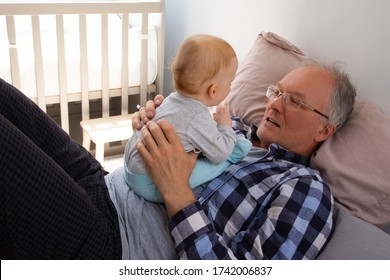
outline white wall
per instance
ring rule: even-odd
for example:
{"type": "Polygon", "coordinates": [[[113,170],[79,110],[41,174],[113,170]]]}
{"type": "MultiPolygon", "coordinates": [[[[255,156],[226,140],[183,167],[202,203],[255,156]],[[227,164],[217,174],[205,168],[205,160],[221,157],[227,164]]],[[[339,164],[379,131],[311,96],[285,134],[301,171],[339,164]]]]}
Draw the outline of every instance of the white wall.
{"type": "MultiPolygon", "coordinates": [[[[291,41],[305,53],[325,61],[332,60],[342,61],[347,65],[347,69],[358,88],[358,93],[368,97],[378,104],[390,111],[390,15],[390,1],[386,0],[166,0],[166,36],[165,63],[167,68],[179,45],[187,36],[197,33],[207,33],[221,37],[230,42],[237,52],[238,57],[241,62],[250,49],[258,33],[262,31],[269,31],[274,32],[291,41]]],[[[172,92],[171,76],[168,69],[165,73],[165,94],[172,92]]]]}

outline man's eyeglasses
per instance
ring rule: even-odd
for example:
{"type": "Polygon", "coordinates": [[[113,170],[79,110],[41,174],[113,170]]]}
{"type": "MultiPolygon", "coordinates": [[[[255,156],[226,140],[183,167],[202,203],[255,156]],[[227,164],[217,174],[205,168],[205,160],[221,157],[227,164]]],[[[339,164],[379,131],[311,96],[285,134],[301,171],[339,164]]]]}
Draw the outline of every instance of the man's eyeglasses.
{"type": "Polygon", "coordinates": [[[284,106],[288,107],[294,110],[294,111],[298,111],[300,107],[314,112],[322,116],[328,120],[329,120],[329,117],[316,109],[313,107],[305,103],[294,95],[288,93],[284,93],[279,90],[276,86],[272,85],[270,86],[269,86],[267,90],[266,97],[271,100],[274,100],[280,97],[282,97],[282,99],[284,106]]]}

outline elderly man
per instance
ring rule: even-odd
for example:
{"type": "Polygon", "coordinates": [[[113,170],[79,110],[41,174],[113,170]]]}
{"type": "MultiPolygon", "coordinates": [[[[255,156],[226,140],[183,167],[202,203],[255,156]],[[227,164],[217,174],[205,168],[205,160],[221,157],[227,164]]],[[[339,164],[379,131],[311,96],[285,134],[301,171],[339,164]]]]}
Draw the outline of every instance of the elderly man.
{"type": "MultiPolygon", "coordinates": [[[[352,109],[356,92],[348,77],[336,67],[326,66],[305,66],[292,71],[274,86],[268,88],[267,96],[269,100],[264,116],[256,132],[258,137],[257,146],[244,161],[230,167],[225,174],[203,187],[200,197],[196,198],[188,185],[188,179],[190,175],[195,155],[184,153],[180,142],[171,125],[163,121],[158,123],[150,122],[143,129],[143,142],[138,142],[138,148],[155,183],[163,196],[170,220],[169,227],[174,241],[177,254],[182,258],[199,259],[311,259],[316,257],[330,238],[333,228],[332,216],[333,198],[330,191],[317,172],[308,167],[310,155],[346,121],[352,109]]],[[[154,105],[148,102],[147,109],[149,116],[153,115],[154,105]]],[[[134,126],[138,125],[142,115],[134,119],[134,126]]]]}

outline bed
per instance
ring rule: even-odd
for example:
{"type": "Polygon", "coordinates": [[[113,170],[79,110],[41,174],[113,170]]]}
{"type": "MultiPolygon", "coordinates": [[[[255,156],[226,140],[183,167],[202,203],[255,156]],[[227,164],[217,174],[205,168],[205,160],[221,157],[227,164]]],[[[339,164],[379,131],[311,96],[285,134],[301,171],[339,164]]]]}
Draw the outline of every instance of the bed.
{"type": "Polygon", "coordinates": [[[91,139],[101,143],[127,139],[131,136],[129,113],[136,110],[138,104],[144,104],[147,99],[163,90],[165,9],[163,0],[148,0],[144,1],[71,1],[38,1],[31,3],[20,1],[0,2],[0,77],[18,88],[35,102],[45,111],[52,106],[60,106],[60,118],[59,122],[63,129],[69,133],[70,104],[81,103],[81,109],[83,133],[83,144],[88,150],[91,139]],[[104,118],[105,122],[91,123],[87,122],[91,117],[96,118],[91,109],[98,100],[101,105],[99,118],[104,118]],[[109,119],[110,114],[123,114],[124,118],[109,119]],[[139,96],[133,103],[129,104],[129,96],[139,96]],[[112,101],[115,97],[120,99],[119,105],[114,105],[112,101]],[[107,137],[115,134],[113,130],[117,130],[116,137],[107,137]],[[121,107],[114,110],[112,106],[121,107]]]}
{"type": "MultiPolygon", "coordinates": [[[[24,4],[12,2],[0,2],[0,76],[23,91],[44,110],[54,105],[61,106],[61,126],[69,132],[69,117],[68,104],[82,103],[82,121],[90,120],[92,101],[101,100],[102,118],[130,118],[126,115],[139,104],[144,104],[149,94],[162,93],[164,62],[164,0],[138,2],[133,1],[97,2],[53,2],[24,4]],[[120,116],[110,116],[110,104],[113,98],[121,98],[120,116]],[[45,56],[53,50],[57,59],[53,61],[46,61],[45,56]],[[128,104],[128,95],[140,96],[135,103],[128,104]],[[18,30],[31,34],[28,40],[17,34],[18,30]],[[22,53],[27,45],[31,54],[22,53]],[[139,48],[133,52],[131,44],[136,44],[139,48]],[[74,56],[68,57],[70,47],[74,56]],[[26,25],[32,30],[26,32],[26,25]],[[114,42],[115,37],[120,43],[114,42]],[[136,54],[134,59],[129,57],[136,54]]],[[[320,171],[334,193],[336,204],[334,218],[336,229],[331,240],[318,259],[390,259],[390,188],[388,170],[390,162],[390,115],[359,95],[352,116],[346,125],[334,136],[323,144],[311,159],[311,166],[320,171]]],[[[290,70],[312,59],[301,52],[294,44],[272,32],[262,32],[257,37],[250,52],[240,65],[227,100],[232,115],[241,116],[248,125],[259,123],[267,102],[265,95],[266,88],[280,79],[290,70]]],[[[110,129],[101,129],[99,134],[110,135],[110,129]]]]}

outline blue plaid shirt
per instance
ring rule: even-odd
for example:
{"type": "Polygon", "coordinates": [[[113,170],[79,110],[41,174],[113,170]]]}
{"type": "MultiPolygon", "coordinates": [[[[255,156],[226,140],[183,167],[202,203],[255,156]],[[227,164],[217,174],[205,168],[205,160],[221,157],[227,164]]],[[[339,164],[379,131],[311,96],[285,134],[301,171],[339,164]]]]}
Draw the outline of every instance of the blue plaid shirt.
{"type": "MultiPolygon", "coordinates": [[[[316,171],[308,167],[308,159],[288,151],[279,146],[272,144],[268,150],[254,147],[243,161],[229,167],[225,172],[205,186],[197,202],[176,213],[172,218],[169,225],[178,255],[183,259],[312,259],[316,258],[329,239],[333,230],[333,197],[329,189],[316,171]]],[[[250,126],[240,132],[250,135],[250,126]]]]}

